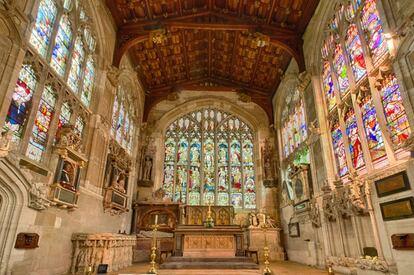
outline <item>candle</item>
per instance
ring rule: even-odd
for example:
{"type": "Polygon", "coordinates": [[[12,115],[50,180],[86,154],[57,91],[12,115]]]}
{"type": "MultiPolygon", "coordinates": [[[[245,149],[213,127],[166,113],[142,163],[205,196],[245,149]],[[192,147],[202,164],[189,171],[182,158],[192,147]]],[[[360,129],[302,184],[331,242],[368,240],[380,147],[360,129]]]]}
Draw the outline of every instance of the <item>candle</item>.
{"type": "Polygon", "coordinates": [[[159,224],[158,223],[158,213],[155,217],[155,225],[159,224]]]}

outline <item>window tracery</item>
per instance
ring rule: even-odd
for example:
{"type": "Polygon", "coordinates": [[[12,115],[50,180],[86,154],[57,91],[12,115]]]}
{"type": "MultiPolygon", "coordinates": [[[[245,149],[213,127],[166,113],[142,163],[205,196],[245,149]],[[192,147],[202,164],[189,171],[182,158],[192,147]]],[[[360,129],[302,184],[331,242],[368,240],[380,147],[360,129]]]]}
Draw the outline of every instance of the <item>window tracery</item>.
{"type": "Polygon", "coordinates": [[[401,96],[401,88],[395,75],[391,68],[390,57],[381,19],[378,10],[379,0],[353,0],[344,5],[340,5],[336,8],[335,15],[328,25],[329,31],[322,49],[322,81],[325,99],[331,130],[332,141],[338,175],[343,176],[349,173],[351,169],[359,169],[364,167],[368,164],[388,157],[395,152],[411,133],[401,96]],[[386,152],[385,148],[388,143],[394,152],[386,152]],[[376,78],[368,78],[368,75],[376,75],[376,78]],[[365,155],[363,151],[370,153],[365,155]]]}
{"type": "Polygon", "coordinates": [[[50,131],[54,132],[59,129],[65,124],[73,124],[80,133],[84,133],[84,127],[90,113],[88,109],[94,88],[95,68],[94,55],[96,44],[94,36],[91,30],[91,21],[87,16],[82,5],[84,1],[62,0],[41,0],[36,8],[37,14],[29,40],[29,48],[20,71],[4,127],[12,131],[14,142],[19,142],[26,136],[27,143],[21,147],[24,153],[30,158],[36,161],[41,161],[43,153],[47,148],[50,131]],[[32,114],[35,118],[33,125],[27,125],[28,117],[32,114]],[[75,33],[79,33],[78,37],[73,37],[75,33]],[[32,129],[31,133],[25,130],[32,129]],[[76,43],[74,39],[81,42],[76,43]],[[54,120],[55,115],[58,119],[54,120]]]}
{"type": "Polygon", "coordinates": [[[178,201],[192,205],[204,205],[210,202],[216,205],[232,205],[236,208],[256,209],[255,165],[253,161],[254,157],[254,135],[252,130],[248,125],[235,115],[219,110],[211,108],[205,108],[184,115],[170,124],[165,133],[165,147],[163,188],[168,196],[174,201],[178,201]]]}
{"type": "Polygon", "coordinates": [[[111,134],[118,144],[128,152],[131,153],[133,144],[133,137],[135,132],[134,121],[133,103],[129,93],[127,89],[120,85],[114,100],[112,114],[112,121],[111,134]]]}

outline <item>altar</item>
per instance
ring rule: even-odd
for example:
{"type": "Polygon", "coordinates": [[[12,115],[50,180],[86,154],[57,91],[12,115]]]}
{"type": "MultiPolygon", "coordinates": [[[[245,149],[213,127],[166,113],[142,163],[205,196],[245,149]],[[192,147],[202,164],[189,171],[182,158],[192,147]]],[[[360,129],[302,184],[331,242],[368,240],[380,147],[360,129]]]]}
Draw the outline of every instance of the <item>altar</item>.
{"type": "Polygon", "coordinates": [[[198,225],[178,225],[174,232],[174,256],[195,257],[193,258],[201,257],[212,257],[216,258],[223,257],[227,257],[244,256],[244,233],[243,229],[236,225],[225,225],[208,228],[198,225]]]}

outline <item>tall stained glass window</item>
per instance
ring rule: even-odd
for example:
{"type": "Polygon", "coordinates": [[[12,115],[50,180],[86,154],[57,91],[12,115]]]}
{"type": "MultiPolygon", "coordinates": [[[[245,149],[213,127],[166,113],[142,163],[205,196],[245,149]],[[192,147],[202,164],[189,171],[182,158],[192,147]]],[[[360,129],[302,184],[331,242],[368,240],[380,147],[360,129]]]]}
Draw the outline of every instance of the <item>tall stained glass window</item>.
{"type": "MultiPolygon", "coordinates": [[[[375,168],[376,164],[389,157],[389,154],[395,154],[400,145],[410,136],[411,132],[401,94],[401,87],[393,70],[378,7],[380,4],[378,0],[351,0],[345,5],[338,5],[334,18],[328,24],[330,28],[322,48],[321,80],[324,90],[326,105],[329,114],[327,118],[330,122],[334,155],[337,161],[338,172],[340,176],[346,175],[350,169],[359,170],[367,164],[371,165],[375,168]],[[339,96],[342,102],[341,107],[337,106],[336,100],[339,96]],[[394,152],[388,151],[384,148],[393,148],[394,152]],[[349,148],[345,148],[344,141],[349,146],[349,148]],[[364,155],[362,151],[370,153],[364,155]]],[[[288,141],[288,134],[282,138],[288,141]]],[[[380,165],[376,167],[384,167],[380,165]]]]}
{"type": "Polygon", "coordinates": [[[255,168],[253,160],[254,138],[251,128],[239,118],[229,113],[210,108],[190,112],[176,120],[166,129],[165,144],[164,173],[163,188],[168,196],[174,200],[192,205],[204,205],[210,203],[218,205],[232,205],[236,208],[256,209],[255,168]]]}
{"type": "Polygon", "coordinates": [[[26,155],[33,160],[40,161],[43,153],[45,151],[50,124],[54,113],[54,109],[56,101],[56,95],[51,86],[47,85],[44,89],[36,116],[33,128],[31,137],[30,137],[26,155]]]}
{"type": "Polygon", "coordinates": [[[359,136],[357,123],[355,114],[353,108],[348,108],[345,115],[346,133],[348,137],[349,146],[349,150],[351,155],[352,163],[354,167],[354,168],[358,168],[364,165],[364,161],[363,156],[361,141],[359,136]]]}
{"type": "Polygon", "coordinates": [[[93,58],[90,56],[87,61],[84,76],[83,90],[82,91],[81,99],[84,104],[84,105],[89,106],[90,104],[91,97],[93,90],[94,86],[95,74],[95,68],[93,58]]]}
{"type": "Polygon", "coordinates": [[[13,140],[18,141],[22,136],[23,132],[26,122],[28,116],[31,108],[32,98],[37,85],[37,78],[34,70],[32,66],[27,64],[24,64],[21,69],[19,75],[14,91],[12,95],[12,101],[8,110],[6,119],[5,124],[5,128],[10,130],[13,134],[13,140]]]}
{"type": "Polygon", "coordinates": [[[132,102],[128,96],[128,91],[121,86],[118,86],[118,91],[115,97],[113,105],[112,114],[112,121],[111,134],[118,144],[129,152],[131,152],[133,143],[133,138],[135,130],[134,126],[133,111],[131,107],[132,102]]]}
{"type": "Polygon", "coordinates": [[[64,75],[68,61],[69,55],[69,51],[71,43],[72,37],[72,27],[68,15],[64,14],[60,20],[59,26],[53,49],[51,63],[51,67],[55,69],[55,70],[60,76],[64,75]]]}
{"type": "Polygon", "coordinates": [[[72,115],[72,110],[70,105],[68,102],[64,102],[62,105],[60,114],[59,118],[58,127],[59,129],[63,126],[68,124],[72,115]]]}
{"type": "Polygon", "coordinates": [[[409,136],[411,132],[410,128],[401,96],[399,84],[395,74],[390,74],[381,81],[381,83],[379,87],[381,94],[384,112],[387,122],[387,127],[390,133],[392,141],[395,145],[399,145],[406,140],[409,136]]]}
{"type": "Polygon", "coordinates": [[[387,44],[385,40],[383,32],[382,23],[377,9],[376,0],[365,0],[361,13],[361,22],[366,34],[366,38],[374,63],[378,61],[384,54],[388,52],[387,44]]]}
{"type": "Polygon", "coordinates": [[[84,57],[84,47],[81,36],[78,36],[76,39],[72,56],[72,60],[71,67],[69,72],[68,83],[69,87],[75,92],[77,93],[80,87],[79,87],[81,82],[82,74],[82,68],[84,57]]]}
{"type": "Polygon", "coordinates": [[[283,110],[282,119],[282,145],[284,153],[285,158],[295,151],[307,138],[307,126],[306,122],[304,105],[303,101],[299,96],[299,91],[296,90],[292,99],[288,96],[285,109],[283,110]]]}
{"type": "Polygon", "coordinates": [[[56,3],[52,0],[42,0],[39,4],[38,11],[34,27],[31,34],[30,42],[42,57],[44,58],[46,57],[49,46],[54,24],[56,19],[57,11],[56,3]]]}
{"type": "Polygon", "coordinates": [[[345,147],[343,141],[343,134],[340,127],[338,120],[334,120],[331,130],[332,139],[336,162],[339,173],[340,176],[344,176],[348,173],[348,169],[346,159],[345,147]]]}
{"type": "Polygon", "coordinates": [[[80,116],[78,116],[75,122],[74,130],[81,136],[83,135],[85,124],[84,119],[80,116]]]}

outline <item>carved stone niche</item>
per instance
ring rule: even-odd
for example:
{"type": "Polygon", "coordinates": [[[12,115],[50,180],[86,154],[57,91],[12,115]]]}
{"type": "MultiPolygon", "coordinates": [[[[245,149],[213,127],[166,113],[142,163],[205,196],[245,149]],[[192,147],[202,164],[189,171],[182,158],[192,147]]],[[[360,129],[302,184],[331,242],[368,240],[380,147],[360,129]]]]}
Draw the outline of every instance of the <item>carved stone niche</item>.
{"type": "Polygon", "coordinates": [[[109,212],[113,214],[120,214],[128,211],[127,199],[127,194],[129,177],[129,173],[132,161],[126,151],[121,147],[114,141],[111,141],[108,154],[104,181],[105,191],[103,203],[104,211],[109,212]]]}
{"type": "Polygon", "coordinates": [[[273,153],[273,147],[270,142],[266,137],[263,147],[262,146],[261,151],[264,175],[263,184],[266,188],[270,188],[278,186],[277,185],[277,177],[275,171],[275,165],[273,153]]]}
{"type": "Polygon", "coordinates": [[[65,125],[58,131],[57,136],[56,144],[54,148],[55,153],[57,153],[59,157],[58,163],[56,169],[55,178],[53,183],[50,187],[49,200],[53,202],[58,207],[71,209],[76,208],[79,195],[79,187],[81,170],[87,161],[87,159],[81,151],[81,140],[80,136],[71,125],[65,125]]]}
{"type": "MultiPolygon", "coordinates": [[[[293,166],[292,170],[289,175],[290,180],[292,183],[292,187],[294,191],[295,195],[294,202],[295,205],[302,204],[310,199],[311,189],[312,189],[310,177],[310,166],[306,164],[300,164],[302,165],[293,166]]],[[[309,204],[305,204],[307,209],[309,204]]],[[[305,209],[300,209],[303,210],[305,209]]]]}

